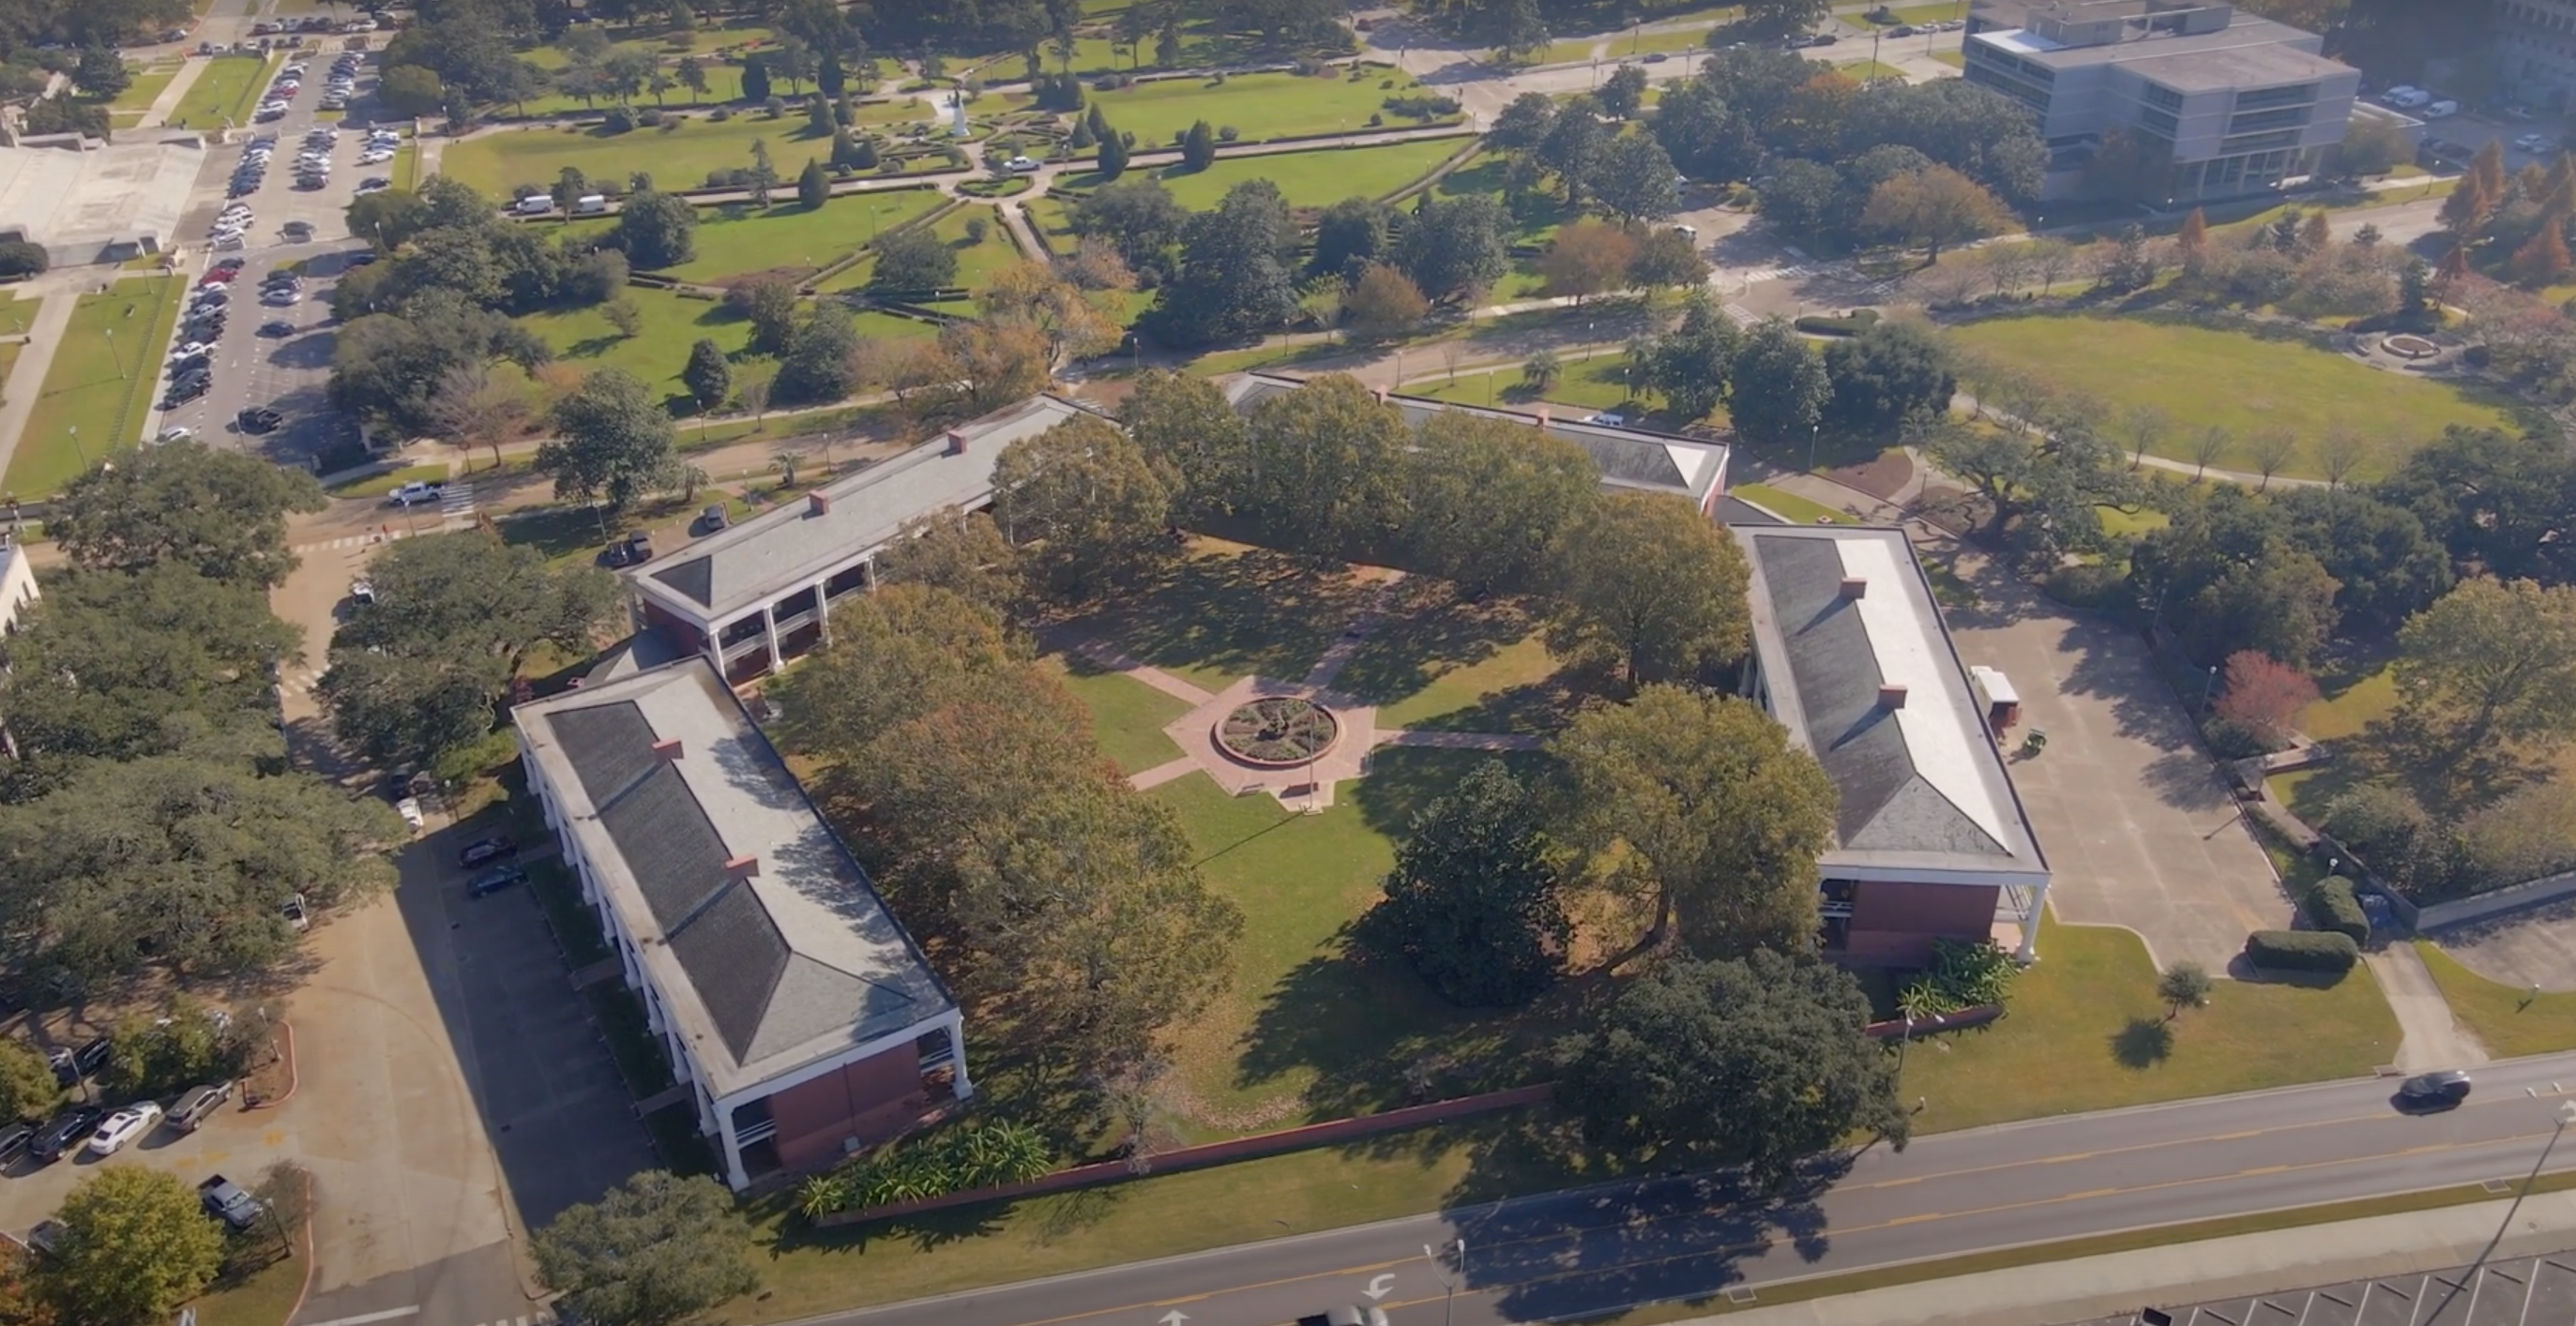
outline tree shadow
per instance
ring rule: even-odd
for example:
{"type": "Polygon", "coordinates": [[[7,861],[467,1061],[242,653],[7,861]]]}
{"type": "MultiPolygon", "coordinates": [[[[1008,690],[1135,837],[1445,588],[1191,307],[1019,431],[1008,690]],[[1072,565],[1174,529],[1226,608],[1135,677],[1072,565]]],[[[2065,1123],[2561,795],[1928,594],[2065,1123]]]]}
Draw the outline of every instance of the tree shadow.
{"type": "Polygon", "coordinates": [[[2158,1066],[2171,1056],[2174,1046],[2174,1031],[2167,1020],[2134,1016],[2121,1029],[2110,1036],[2109,1041],[2114,1059],[2125,1067],[2141,1070],[2158,1066]]]}
{"type": "Polygon", "coordinates": [[[1341,673],[1335,689],[1373,704],[1384,705],[1417,693],[1446,673],[1484,662],[1537,629],[1537,615],[1526,601],[1513,596],[1468,597],[1455,583],[1416,575],[1392,587],[1382,601],[1382,613],[1341,673]]]}
{"type": "Polygon", "coordinates": [[[1194,668],[1227,675],[1254,675],[1291,682],[1304,678],[1329,641],[1350,621],[1364,586],[1339,565],[1319,568],[1314,559],[1255,547],[1210,550],[1202,549],[1167,568],[1160,578],[1131,588],[1114,603],[1102,606],[1078,626],[1147,663],[1165,668],[1194,668]]]}

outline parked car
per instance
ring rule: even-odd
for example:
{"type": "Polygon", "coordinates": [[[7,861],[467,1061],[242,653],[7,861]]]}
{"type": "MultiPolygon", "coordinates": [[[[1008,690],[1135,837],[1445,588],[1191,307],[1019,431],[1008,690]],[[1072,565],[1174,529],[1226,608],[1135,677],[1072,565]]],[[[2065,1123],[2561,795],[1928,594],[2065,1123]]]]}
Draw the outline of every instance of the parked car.
{"type": "Polygon", "coordinates": [[[47,1052],[48,1063],[52,1070],[58,1086],[69,1087],[78,1082],[79,1074],[74,1061],[73,1051],[68,1047],[54,1047],[47,1052]]]}
{"type": "Polygon", "coordinates": [[[112,1155],[130,1142],[148,1133],[160,1123],[164,1113],[161,1106],[152,1101],[146,1100],[117,1111],[101,1122],[89,1138],[85,1149],[92,1156],[102,1158],[112,1155]]]}
{"type": "Polygon", "coordinates": [[[406,795],[395,802],[395,809],[408,827],[416,832],[425,826],[425,817],[417,799],[406,795]]]}
{"type": "Polygon", "coordinates": [[[173,1102],[166,1117],[166,1123],[175,1133],[192,1133],[221,1105],[232,1097],[235,1085],[229,1081],[193,1087],[184,1092],[173,1102]]]}
{"type": "Polygon", "coordinates": [[[498,865],[473,877],[469,882],[468,893],[470,898],[481,898],[517,885],[524,883],[527,877],[524,871],[513,865],[498,865]]]}
{"type": "Polygon", "coordinates": [[[474,841],[459,852],[459,866],[466,869],[474,869],[508,857],[515,857],[520,849],[514,839],[506,835],[497,835],[474,841]]]}
{"type": "Polygon", "coordinates": [[[30,1144],[29,1153],[38,1163],[49,1164],[80,1143],[94,1131],[106,1112],[102,1107],[86,1104],[72,1105],[58,1113],[39,1130],[30,1144]]]}
{"type": "Polygon", "coordinates": [[[308,931],[310,922],[309,911],[305,897],[300,891],[291,895],[281,906],[281,914],[298,933],[308,931]]]}
{"type": "Polygon", "coordinates": [[[2421,109],[2421,115],[2427,119],[2446,118],[2456,114],[2459,109],[2458,102],[2447,99],[2433,101],[2421,109]]]}
{"type": "Polygon", "coordinates": [[[631,532],[623,538],[609,545],[606,558],[611,566],[622,566],[638,564],[649,561],[653,554],[649,533],[640,529],[631,532]]]}
{"type": "Polygon", "coordinates": [[[221,1174],[216,1174],[198,1184],[202,1205],[208,1216],[220,1220],[235,1233],[245,1232],[253,1228],[266,1211],[257,1199],[221,1174]]]}
{"type": "Polygon", "coordinates": [[[721,503],[706,506],[702,511],[699,523],[702,530],[707,533],[720,532],[729,526],[729,515],[726,507],[721,503]]]}
{"type": "Polygon", "coordinates": [[[263,434],[273,431],[283,423],[282,414],[273,408],[262,406],[245,408],[237,415],[237,423],[244,432],[255,434],[263,434]]]}
{"type": "Polygon", "coordinates": [[[36,1125],[17,1123],[0,1130],[0,1169],[13,1165],[27,1154],[37,1131],[36,1125]]]}
{"type": "Polygon", "coordinates": [[[2516,149],[2529,153],[2537,153],[2545,151],[2550,142],[2547,137],[2536,132],[2523,134],[2513,139],[2512,144],[2516,149]]]}

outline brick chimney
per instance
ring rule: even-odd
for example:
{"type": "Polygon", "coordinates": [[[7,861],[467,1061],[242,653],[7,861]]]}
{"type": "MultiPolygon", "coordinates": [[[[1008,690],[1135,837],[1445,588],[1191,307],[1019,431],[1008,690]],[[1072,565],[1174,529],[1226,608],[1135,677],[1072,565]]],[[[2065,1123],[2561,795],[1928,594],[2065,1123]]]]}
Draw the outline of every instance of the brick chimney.
{"type": "Polygon", "coordinates": [[[1846,576],[1840,581],[1839,597],[1848,600],[1858,600],[1866,597],[1867,583],[1865,578],[1857,576],[1846,576]]]}
{"type": "Polygon", "coordinates": [[[651,749],[658,760],[667,763],[675,763],[683,759],[683,742],[679,737],[655,742],[651,749]]]}
{"type": "Polygon", "coordinates": [[[947,447],[946,454],[953,455],[964,455],[968,448],[967,436],[960,430],[951,429],[946,434],[947,447]]]}
{"type": "Polygon", "coordinates": [[[827,516],[831,510],[832,498],[828,493],[818,490],[809,493],[809,516],[827,516]]]}
{"type": "Polygon", "coordinates": [[[1899,710],[1905,707],[1907,695],[1907,686],[1901,683],[1883,683],[1878,690],[1878,707],[1887,710],[1899,710]]]}
{"type": "Polygon", "coordinates": [[[760,874],[758,857],[754,855],[742,855],[727,860],[724,865],[724,876],[729,880],[746,879],[760,874]]]}
{"type": "Polygon", "coordinates": [[[1541,405],[1536,412],[1536,426],[1542,429],[1550,427],[1552,420],[1551,410],[1547,406],[1541,405]]]}

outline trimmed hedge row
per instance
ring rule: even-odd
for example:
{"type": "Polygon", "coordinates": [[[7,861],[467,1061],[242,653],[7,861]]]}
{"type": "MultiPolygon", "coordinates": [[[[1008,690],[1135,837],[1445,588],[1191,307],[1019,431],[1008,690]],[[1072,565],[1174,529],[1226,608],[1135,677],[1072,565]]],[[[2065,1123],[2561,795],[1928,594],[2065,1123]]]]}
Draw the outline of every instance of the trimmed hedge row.
{"type": "Polygon", "coordinates": [[[1831,336],[1856,336],[1881,320],[1877,310],[1864,308],[1844,316],[1808,315],[1797,318],[1794,323],[1795,329],[1803,333],[1831,336]]]}
{"type": "Polygon", "coordinates": [[[2346,973],[2359,961],[2360,948],[2350,935],[2335,931],[2262,930],[2250,933],[2243,952],[2256,968],[2346,973]]]}
{"type": "Polygon", "coordinates": [[[2367,943],[2370,931],[2368,916],[2358,898],[2354,883],[2343,876],[2331,876],[2319,884],[2310,897],[2310,920],[2322,931],[2337,933],[2347,936],[2357,945],[2367,943]]]}

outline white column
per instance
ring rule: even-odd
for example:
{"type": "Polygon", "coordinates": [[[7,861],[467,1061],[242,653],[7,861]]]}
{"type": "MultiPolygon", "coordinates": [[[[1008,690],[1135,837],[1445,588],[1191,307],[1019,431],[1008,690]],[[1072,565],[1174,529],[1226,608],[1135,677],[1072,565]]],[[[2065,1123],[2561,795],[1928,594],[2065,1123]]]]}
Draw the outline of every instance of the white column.
{"type": "Polygon", "coordinates": [[[828,619],[828,592],[825,578],[818,578],[813,584],[816,620],[818,631],[818,645],[828,644],[831,640],[828,619]]]}
{"type": "Polygon", "coordinates": [[[748,1187],[748,1177],[744,1170],[732,1126],[733,1108],[725,1101],[719,1098],[714,1105],[718,1134],[719,1150],[729,1186],[735,1191],[739,1192],[748,1187]]]}
{"type": "Polygon", "coordinates": [[[967,1068],[966,1050],[962,1030],[962,1014],[952,1012],[944,1024],[951,1039],[954,1085],[954,1095],[961,1100],[971,1098],[973,1089],[967,1068]]]}
{"type": "Polygon", "coordinates": [[[783,670],[784,664],[776,622],[775,601],[764,604],[760,611],[769,656],[768,671],[774,673],[783,670]]]}
{"type": "Polygon", "coordinates": [[[2031,901],[2022,920],[2022,941],[2016,957],[2019,962],[2026,965],[2036,961],[2035,945],[2045,907],[2049,881],[2044,877],[2031,892],[2031,901]]]}

